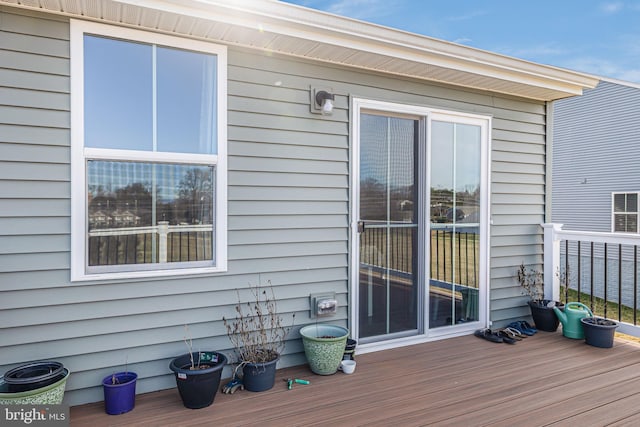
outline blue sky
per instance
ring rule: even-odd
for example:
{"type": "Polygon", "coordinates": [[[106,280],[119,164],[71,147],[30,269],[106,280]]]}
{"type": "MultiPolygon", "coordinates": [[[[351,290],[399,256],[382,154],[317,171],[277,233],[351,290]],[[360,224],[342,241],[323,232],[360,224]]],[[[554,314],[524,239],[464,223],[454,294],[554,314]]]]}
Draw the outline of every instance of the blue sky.
{"type": "Polygon", "coordinates": [[[285,0],[288,2],[345,16],[531,61],[611,78],[640,83],[640,0],[615,1],[611,0],[391,0],[285,0]]]}

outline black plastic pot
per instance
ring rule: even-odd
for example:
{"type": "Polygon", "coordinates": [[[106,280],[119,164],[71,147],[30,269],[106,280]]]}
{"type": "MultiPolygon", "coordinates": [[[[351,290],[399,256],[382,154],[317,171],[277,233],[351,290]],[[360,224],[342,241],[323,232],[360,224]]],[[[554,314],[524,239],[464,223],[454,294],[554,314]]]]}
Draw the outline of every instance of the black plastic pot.
{"type": "Polygon", "coordinates": [[[354,360],[355,358],[355,350],[357,345],[357,341],[350,338],[348,338],[347,341],[345,348],[345,351],[343,356],[343,360],[354,360]]]}
{"type": "Polygon", "coordinates": [[[42,362],[35,362],[19,366],[6,372],[3,377],[4,381],[8,386],[9,392],[20,392],[38,389],[55,383],[65,377],[66,372],[62,363],[51,361],[44,361],[42,362]]]}
{"type": "Polygon", "coordinates": [[[606,319],[595,317],[586,317],[581,319],[580,319],[583,329],[586,343],[593,346],[601,348],[611,348],[613,345],[615,331],[618,326],[617,322],[606,319]]]}
{"type": "Polygon", "coordinates": [[[256,392],[266,391],[267,390],[272,389],[275,383],[276,369],[276,365],[279,359],[279,354],[274,360],[263,363],[246,363],[243,367],[243,375],[242,382],[245,390],[256,392]]]}
{"type": "Polygon", "coordinates": [[[529,303],[534,324],[538,330],[549,332],[555,332],[559,325],[559,320],[554,311],[553,308],[555,306],[562,310],[563,304],[559,302],[548,300],[535,300],[537,301],[530,300],[529,303]]]}
{"type": "Polygon", "coordinates": [[[197,409],[209,406],[213,403],[216,393],[219,387],[222,370],[227,362],[227,360],[224,354],[212,351],[196,352],[190,354],[186,354],[173,359],[170,364],[170,368],[175,374],[176,381],[178,390],[185,407],[192,409],[197,409]],[[196,369],[191,370],[191,356],[193,356],[194,364],[196,365],[196,369]],[[201,368],[205,365],[209,367],[201,368]]]}

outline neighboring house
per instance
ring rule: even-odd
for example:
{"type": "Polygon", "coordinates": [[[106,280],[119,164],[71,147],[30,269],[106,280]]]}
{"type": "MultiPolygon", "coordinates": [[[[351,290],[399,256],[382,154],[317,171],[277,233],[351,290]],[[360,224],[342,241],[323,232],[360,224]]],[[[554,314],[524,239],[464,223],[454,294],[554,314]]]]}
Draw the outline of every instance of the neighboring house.
{"type": "Polygon", "coordinates": [[[64,402],[73,405],[102,399],[101,378],[125,366],[139,374],[139,393],[176,386],[168,367],[171,357],[187,352],[183,341],[187,324],[196,349],[231,350],[221,317],[233,317],[238,290],[252,283],[272,283],[285,321],[296,322],[279,367],[305,363],[297,327],[319,320],[348,326],[360,353],[471,333],[486,325],[500,326],[529,313],[515,277],[517,265],[542,263],[542,228],[546,209],[548,101],[578,95],[598,82],[592,77],[282,3],[262,0],[235,2],[170,1],[0,0],[0,371],[39,358],[61,360],[72,372],[64,402]],[[334,294],[339,304],[336,316],[318,319],[311,317],[310,294],[334,294]],[[120,226],[115,212],[130,212],[120,226]]]}
{"type": "Polygon", "coordinates": [[[552,221],[563,225],[565,230],[576,230],[606,232],[639,233],[640,191],[640,85],[603,78],[596,88],[585,90],[583,96],[554,101],[553,143],[552,221]]]}

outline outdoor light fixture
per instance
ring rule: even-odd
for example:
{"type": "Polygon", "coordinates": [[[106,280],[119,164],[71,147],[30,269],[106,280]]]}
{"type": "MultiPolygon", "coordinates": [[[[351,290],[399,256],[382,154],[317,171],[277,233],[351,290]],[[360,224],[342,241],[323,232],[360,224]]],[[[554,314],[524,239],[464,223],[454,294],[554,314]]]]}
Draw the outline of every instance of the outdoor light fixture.
{"type": "Polygon", "coordinates": [[[334,107],[335,96],[330,89],[311,88],[311,112],[313,113],[325,115],[331,115],[334,107]]]}
{"type": "Polygon", "coordinates": [[[334,95],[325,91],[320,91],[316,93],[315,101],[320,107],[321,113],[324,115],[330,115],[332,112],[334,104],[334,95]]]}

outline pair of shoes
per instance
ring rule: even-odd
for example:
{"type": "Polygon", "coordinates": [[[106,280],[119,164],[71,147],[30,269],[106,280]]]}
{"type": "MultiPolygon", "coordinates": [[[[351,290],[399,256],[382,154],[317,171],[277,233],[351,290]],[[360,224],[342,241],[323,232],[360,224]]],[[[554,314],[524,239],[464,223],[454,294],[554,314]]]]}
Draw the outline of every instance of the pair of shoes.
{"type": "Polygon", "coordinates": [[[522,339],[520,338],[517,339],[504,330],[499,330],[496,332],[498,336],[502,338],[504,343],[511,344],[516,344],[516,340],[517,341],[522,339]]]}
{"type": "Polygon", "coordinates": [[[497,331],[502,335],[500,336],[505,336],[510,338],[516,341],[520,341],[527,336],[520,333],[520,332],[510,328],[504,328],[497,331]]]}
{"type": "Polygon", "coordinates": [[[514,329],[518,331],[523,334],[530,336],[534,335],[537,331],[537,329],[533,328],[528,322],[524,321],[515,321],[506,326],[513,329],[514,329]]]}
{"type": "Polygon", "coordinates": [[[507,327],[503,330],[510,334],[513,338],[520,340],[521,340],[528,337],[529,336],[525,334],[516,329],[509,327],[507,327]]]}
{"type": "Polygon", "coordinates": [[[498,334],[491,331],[491,329],[486,328],[484,329],[475,330],[474,335],[477,337],[485,339],[489,341],[497,343],[501,343],[504,342],[504,338],[502,337],[498,334]]]}
{"type": "Polygon", "coordinates": [[[537,333],[538,330],[527,322],[528,321],[518,321],[517,323],[525,329],[532,333],[532,335],[536,333],[537,333]]]}

